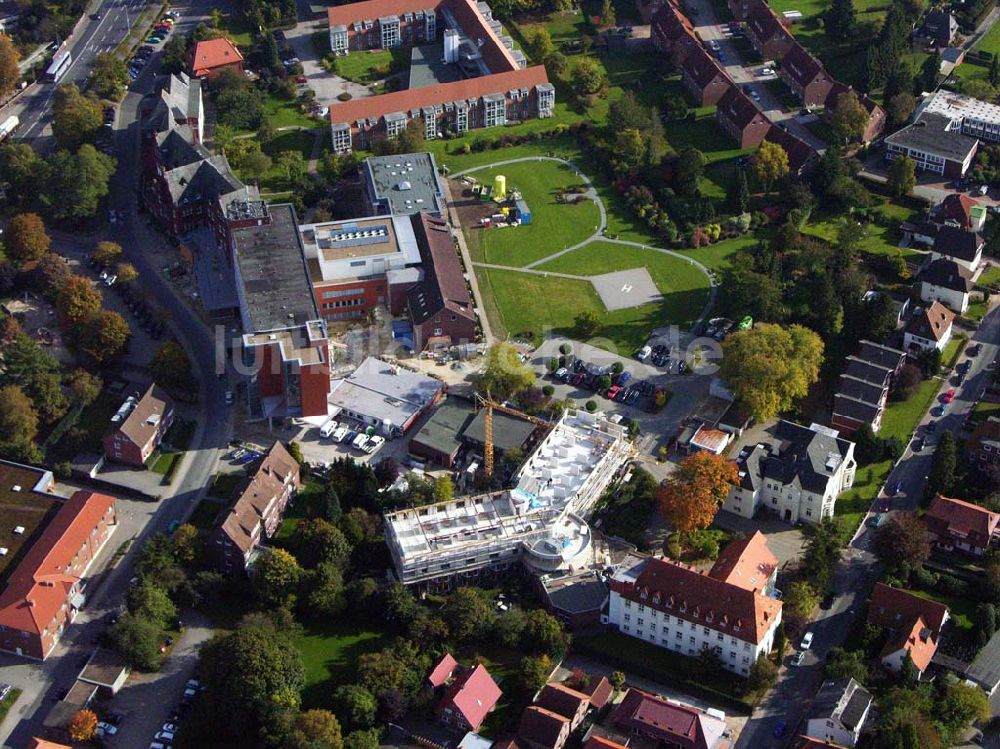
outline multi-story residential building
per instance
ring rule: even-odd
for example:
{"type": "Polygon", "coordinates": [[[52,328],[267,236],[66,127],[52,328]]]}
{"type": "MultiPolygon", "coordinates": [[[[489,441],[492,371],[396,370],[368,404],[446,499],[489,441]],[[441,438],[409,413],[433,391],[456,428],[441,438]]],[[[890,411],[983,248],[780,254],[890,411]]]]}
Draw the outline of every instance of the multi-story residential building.
{"type": "Polygon", "coordinates": [[[243,331],[242,354],[249,414],[257,417],[324,416],[329,412],[328,396],[330,391],[330,351],[326,327],[316,306],[295,211],[290,204],[260,205],[260,224],[232,231],[236,287],[243,331]]]}
{"type": "Polygon", "coordinates": [[[634,688],[630,688],[612,716],[611,721],[614,727],[625,733],[649,740],[652,745],[666,747],[682,747],[686,749],[719,749],[730,744],[724,735],[727,731],[725,721],[700,710],[634,688]]]}
{"type": "Polygon", "coordinates": [[[860,739],[861,733],[870,714],[873,703],[873,695],[852,678],[843,678],[824,682],[814,700],[807,719],[805,734],[810,737],[831,742],[844,747],[855,747],[860,739]]]}
{"type": "Polygon", "coordinates": [[[1000,418],[990,415],[986,420],[978,423],[974,429],[966,445],[966,453],[970,461],[983,465],[1000,463],[1000,418]]]}
{"type": "Polygon", "coordinates": [[[139,467],[143,466],[160,444],[173,423],[174,407],[172,399],[160,388],[152,383],[141,397],[129,396],[112,419],[112,430],[102,439],[106,457],[113,461],[139,467]]]}
{"type": "Polygon", "coordinates": [[[827,73],[820,62],[806,51],[802,45],[796,42],[786,53],[781,63],[780,76],[803,105],[807,107],[816,107],[824,105],[835,83],[834,79],[827,73]]]}
{"type": "Polygon", "coordinates": [[[842,434],[849,435],[865,424],[869,425],[875,433],[880,429],[890,389],[896,376],[905,362],[906,355],[904,351],[868,341],[863,341],[858,355],[847,357],[847,368],[841,376],[838,391],[834,398],[831,425],[842,434]]]}
{"type": "MultiPolygon", "coordinates": [[[[81,489],[64,501],[10,573],[0,597],[0,650],[38,660],[46,659],[86,601],[86,575],[92,563],[116,527],[115,498],[81,489]]],[[[0,469],[0,475],[7,477],[32,469],[4,464],[0,469]]],[[[1,489],[5,494],[18,495],[26,488],[17,484],[1,489]]],[[[44,484],[51,487],[51,474],[45,474],[32,491],[48,491],[38,487],[44,484]]],[[[10,530],[16,535],[25,535],[25,527],[18,526],[10,530]]],[[[20,502],[20,496],[12,496],[12,501],[20,502]]]]}
{"type": "Polygon", "coordinates": [[[406,90],[330,105],[331,140],[336,153],[368,148],[375,139],[397,137],[411,121],[420,121],[426,138],[435,139],[447,131],[461,134],[471,129],[495,127],[532,118],[553,115],[556,89],[549,83],[543,66],[526,67],[526,60],[494,18],[487,3],[470,0],[439,0],[431,7],[421,7],[411,0],[369,0],[328,9],[331,47],[337,54],[349,54],[352,50],[436,43],[439,27],[443,28],[443,47],[429,50],[415,45],[409,86],[406,90]]]}
{"type": "Polygon", "coordinates": [[[904,347],[908,351],[917,353],[933,349],[944,350],[952,335],[953,322],[955,314],[940,303],[936,301],[914,315],[907,327],[904,334],[904,347]]]}
{"type": "Polygon", "coordinates": [[[191,50],[189,63],[192,77],[198,79],[210,79],[216,77],[225,70],[232,70],[242,74],[244,58],[235,44],[225,37],[220,37],[196,42],[191,50]]]}
{"type": "Polygon", "coordinates": [[[396,511],[385,515],[386,539],[398,579],[407,584],[431,584],[439,588],[448,588],[454,578],[467,581],[502,573],[521,560],[532,570],[550,572],[568,568],[588,554],[593,539],[586,521],[595,502],[619,475],[634,453],[624,428],[600,415],[569,409],[536,446],[513,478],[515,489],[458,498],[432,505],[396,511]]]}
{"type": "Polygon", "coordinates": [[[912,36],[915,43],[921,43],[931,46],[942,48],[948,47],[958,33],[959,25],[954,15],[946,10],[930,10],[925,14],[923,22],[918,28],[913,31],[912,36]]]}
{"type": "Polygon", "coordinates": [[[716,121],[725,133],[737,143],[739,148],[743,149],[755,147],[765,138],[771,126],[770,122],[751,100],[737,86],[732,86],[718,102],[716,113],[716,121]]]}
{"type": "Polygon", "coordinates": [[[842,96],[851,92],[857,96],[859,102],[869,115],[863,131],[859,139],[861,143],[866,144],[878,137],[883,132],[886,122],[886,111],[866,94],[859,91],[855,91],[852,87],[842,83],[834,82],[827,96],[825,103],[824,117],[829,123],[842,96]]]}
{"type": "Polygon", "coordinates": [[[651,40],[656,49],[668,55],[676,65],[681,65],[688,55],[702,49],[692,25],[682,11],[672,2],[668,1],[664,3],[654,15],[651,24],[651,40]]]}
{"type": "Polygon", "coordinates": [[[941,258],[952,259],[974,273],[981,265],[985,242],[981,234],[945,224],[939,227],[935,235],[930,258],[934,260],[941,258]]]}
{"type": "Polygon", "coordinates": [[[884,141],[886,149],[885,157],[890,161],[903,156],[914,159],[918,171],[926,171],[953,179],[963,177],[970,167],[978,149],[979,141],[977,137],[965,134],[958,128],[953,126],[949,118],[938,113],[925,111],[911,124],[887,136],[884,141]]]}
{"type": "Polygon", "coordinates": [[[294,497],[301,485],[299,466],[280,441],[276,441],[251,476],[233,504],[224,514],[206,544],[207,553],[217,568],[228,574],[245,573],[252,564],[263,545],[275,533],[281,522],[288,504],[294,497]]]}
{"type": "MultiPolygon", "coordinates": [[[[724,668],[746,677],[757,660],[770,652],[782,612],[782,602],[766,594],[764,584],[769,577],[765,569],[760,571],[761,585],[755,588],[743,576],[734,582],[729,569],[716,567],[707,574],[686,565],[666,559],[632,554],[623,561],[610,580],[611,591],[608,607],[608,624],[622,633],[688,656],[698,656],[705,648],[718,656],[724,668]]],[[[756,545],[743,551],[746,559],[740,562],[745,567],[765,566],[773,558],[764,542],[767,559],[756,560],[762,549],[756,545]]]]}
{"type": "Polygon", "coordinates": [[[737,586],[767,596],[774,596],[776,587],[778,560],[769,548],[765,534],[755,530],[753,534],[731,542],[722,549],[710,572],[712,577],[725,583],[737,586]]]}
{"type": "Polygon", "coordinates": [[[699,106],[716,105],[729,88],[734,85],[727,74],[722,70],[713,57],[702,48],[686,56],[681,66],[683,84],[699,106]]]}
{"type": "Polygon", "coordinates": [[[764,140],[780,146],[787,154],[790,175],[801,176],[811,171],[819,161],[819,154],[813,147],[783,128],[773,125],[768,129],[764,140]]]}
{"type": "Polygon", "coordinates": [[[940,258],[929,263],[920,271],[915,280],[921,300],[927,303],[940,302],[959,315],[965,314],[969,305],[970,295],[974,285],[972,272],[951,259],[940,258]]]}
{"type": "MultiPolygon", "coordinates": [[[[762,0],[750,0],[750,5],[747,17],[746,32],[753,48],[764,60],[781,60],[789,51],[795,43],[794,38],[768,4],[762,0]]],[[[730,0],[735,3],[741,0],[730,0]]]]}
{"type": "Polygon", "coordinates": [[[190,126],[196,142],[201,143],[204,138],[204,112],[201,80],[190,78],[184,71],[167,77],[159,88],[159,94],[149,115],[147,115],[145,125],[155,132],[164,132],[183,125],[190,126]]]}
{"type": "Polygon", "coordinates": [[[938,495],[933,500],[924,517],[924,521],[936,547],[944,551],[958,551],[975,556],[983,557],[993,544],[1000,518],[1000,514],[970,502],[938,495]]]}
{"type": "Polygon", "coordinates": [[[881,662],[888,668],[897,672],[908,658],[921,675],[930,663],[940,642],[941,632],[950,615],[948,608],[939,603],[881,583],[876,583],[870,598],[867,618],[868,624],[888,631],[889,637],[881,653],[881,662]]]}
{"type": "Polygon", "coordinates": [[[839,437],[836,430],[814,424],[808,427],[781,420],[768,432],[769,439],[743,448],[737,459],[738,483],[732,487],[722,508],[750,519],[762,508],[788,522],[820,523],[824,518],[833,517],[836,498],[853,485],[857,465],[854,456],[854,443],[839,437]]]}
{"type": "Polygon", "coordinates": [[[534,704],[528,706],[522,713],[517,732],[517,747],[527,749],[562,749],[571,735],[571,726],[569,718],[534,704]]]}

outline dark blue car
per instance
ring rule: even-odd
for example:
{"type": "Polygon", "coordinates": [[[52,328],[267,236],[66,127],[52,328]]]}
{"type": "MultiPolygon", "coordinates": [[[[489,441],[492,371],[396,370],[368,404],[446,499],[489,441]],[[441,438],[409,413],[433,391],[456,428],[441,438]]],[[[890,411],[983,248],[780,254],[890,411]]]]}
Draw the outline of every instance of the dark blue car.
{"type": "Polygon", "coordinates": [[[773,732],[774,737],[779,738],[783,736],[786,732],[787,726],[787,722],[783,719],[779,719],[775,725],[773,732]]]}

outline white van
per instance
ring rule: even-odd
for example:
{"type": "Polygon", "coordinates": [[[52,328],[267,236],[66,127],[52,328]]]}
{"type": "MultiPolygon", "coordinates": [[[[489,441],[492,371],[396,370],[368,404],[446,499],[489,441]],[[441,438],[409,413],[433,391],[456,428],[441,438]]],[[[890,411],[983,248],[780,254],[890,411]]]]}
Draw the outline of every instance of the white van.
{"type": "Polygon", "coordinates": [[[320,434],[321,438],[326,439],[330,437],[339,426],[335,420],[329,419],[320,427],[320,434]]]}
{"type": "Polygon", "coordinates": [[[367,436],[363,433],[359,433],[353,441],[352,446],[356,449],[360,450],[364,450],[369,441],[367,436]]]}
{"type": "Polygon", "coordinates": [[[345,426],[339,426],[333,434],[331,439],[335,443],[339,443],[343,442],[350,430],[345,426]]]}

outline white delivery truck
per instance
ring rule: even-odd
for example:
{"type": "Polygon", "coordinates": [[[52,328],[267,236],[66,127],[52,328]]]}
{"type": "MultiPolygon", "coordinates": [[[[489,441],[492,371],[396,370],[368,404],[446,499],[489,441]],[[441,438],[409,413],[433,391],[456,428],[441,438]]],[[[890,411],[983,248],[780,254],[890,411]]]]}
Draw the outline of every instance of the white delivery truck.
{"type": "Polygon", "coordinates": [[[326,421],[320,428],[320,434],[321,438],[326,439],[330,437],[337,429],[339,425],[337,421],[331,418],[326,421]]]}

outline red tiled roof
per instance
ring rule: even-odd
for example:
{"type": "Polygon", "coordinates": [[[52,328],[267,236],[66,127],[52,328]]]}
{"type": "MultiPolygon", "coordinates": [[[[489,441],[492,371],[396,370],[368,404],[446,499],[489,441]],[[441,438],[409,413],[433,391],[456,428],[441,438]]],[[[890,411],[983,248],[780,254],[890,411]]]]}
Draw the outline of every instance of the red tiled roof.
{"type": "Polygon", "coordinates": [[[504,45],[479,11],[475,0],[445,0],[445,3],[466,36],[480,44],[479,51],[492,74],[520,69],[509,48],[504,45]]]}
{"type": "Polygon", "coordinates": [[[764,120],[763,116],[751,100],[737,86],[732,86],[718,102],[717,110],[719,114],[727,119],[741,131],[754,122],[755,119],[764,120]]]}
{"type": "Polygon", "coordinates": [[[819,61],[809,54],[801,44],[795,42],[781,61],[781,73],[786,73],[801,86],[805,87],[817,78],[826,76],[825,71],[819,61]]]}
{"type": "Polygon", "coordinates": [[[913,594],[907,591],[880,583],[876,583],[871,596],[868,614],[868,622],[877,626],[897,629],[911,627],[913,621],[919,616],[931,630],[933,636],[937,638],[949,614],[947,607],[939,603],[913,594]]]}
{"type": "Polygon", "coordinates": [[[722,551],[709,573],[714,578],[753,591],[761,591],[778,565],[778,559],[769,549],[766,536],[757,530],[753,535],[729,543],[722,551]]]}
{"type": "MultiPolygon", "coordinates": [[[[662,740],[681,749],[710,749],[718,738],[712,730],[706,730],[706,715],[699,710],[670,702],[632,687],[612,716],[612,723],[619,728],[662,740]]],[[[707,718],[713,722],[717,719],[707,718]]]]}
{"type": "Polygon", "coordinates": [[[518,736],[534,745],[546,747],[553,749],[562,745],[565,740],[565,734],[569,729],[570,720],[562,715],[535,705],[531,705],[526,708],[522,714],[518,730],[518,736]]]}
{"type": "Polygon", "coordinates": [[[978,207],[979,203],[967,195],[960,193],[950,193],[942,202],[938,210],[938,219],[943,221],[950,219],[958,223],[962,228],[967,229],[971,228],[971,217],[970,212],[973,207],[978,207]]]}
{"type": "Polygon", "coordinates": [[[475,78],[389,93],[378,96],[357,98],[347,102],[331,103],[329,116],[331,124],[350,123],[365,119],[376,119],[387,113],[402,112],[452,101],[475,99],[493,93],[502,93],[521,88],[530,89],[539,84],[549,83],[544,66],[534,66],[528,68],[475,78]]]}
{"type": "Polygon", "coordinates": [[[623,745],[602,737],[594,735],[584,744],[583,749],[628,749],[623,745]]]}
{"type": "Polygon", "coordinates": [[[53,742],[35,737],[33,737],[29,742],[26,749],[73,749],[68,745],[53,742]]]}
{"type": "Polygon", "coordinates": [[[914,316],[906,330],[910,333],[929,340],[941,340],[950,330],[955,314],[935,300],[929,307],[925,308],[921,314],[914,316]]]}
{"type": "Polygon", "coordinates": [[[357,21],[369,20],[373,21],[381,17],[399,15],[427,10],[436,12],[442,0],[366,0],[362,2],[358,2],[328,7],[328,26],[343,25],[348,26],[357,21]]]}
{"type": "Polygon", "coordinates": [[[590,701],[588,695],[558,683],[550,683],[545,685],[535,703],[539,707],[549,710],[572,720],[580,711],[581,705],[585,704],[589,707],[590,701]]]}
{"type": "Polygon", "coordinates": [[[116,505],[114,497],[81,490],[74,493],[59,510],[17,566],[0,596],[0,625],[13,629],[41,634],[65,603],[70,591],[80,578],[66,572],[73,559],[108,510],[116,505]]]}
{"type": "Polygon", "coordinates": [[[792,37],[789,31],[785,28],[776,15],[766,3],[762,1],[752,3],[752,7],[749,11],[747,21],[748,29],[761,43],[765,43],[777,36],[784,37],[792,37]]]}
{"type": "Polygon", "coordinates": [[[462,715],[472,730],[477,730],[485,717],[503,694],[486,669],[481,663],[464,672],[456,678],[439,704],[438,711],[450,707],[462,715]]]}
{"type": "Polygon", "coordinates": [[[908,653],[914,665],[921,674],[930,663],[937,649],[936,639],[922,618],[918,616],[908,628],[900,630],[896,636],[888,639],[880,655],[884,658],[902,650],[908,653]]]}
{"type": "Polygon", "coordinates": [[[202,75],[214,68],[229,65],[243,61],[243,56],[234,44],[228,39],[223,37],[197,42],[192,53],[192,72],[195,77],[202,75]]]}
{"type": "Polygon", "coordinates": [[[585,692],[589,695],[590,702],[593,707],[600,709],[604,707],[610,699],[614,692],[614,688],[606,677],[593,677],[585,692]]]}
{"type": "Polygon", "coordinates": [[[614,579],[611,586],[623,597],[696,624],[706,624],[741,640],[755,644],[760,643],[779,616],[782,608],[781,602],[731,583],[721,581],[687,566],[660,558],[647,557],[633,586],[614,579]]]}
{"type": "Polygon", "coordinates": [[[298,465],[281,442],[276,440],[221,524],[221,531],[246,555],[260,540],[260,535],[256,533],[263,520],[265,510],[272,501],[284,492],[286,481],[290,475],[299,473],[298,465]]]}
{"type": "Polygon", "coordinates": [[[974,546],[986,547],[1000,522],[1000,514],[993,512],[973,503],[938,495],[932,502],[924,518],[930,530],[940,536],[945,535],[964,539],[974,546]]]}
{"type": "Polygon", "coordinates": [[[450,653],[446,653],[432,670],[428,678],[429,683],[436,688],[445,684],[451,677],[458,665],[458,663],[450,653]]]}
{"type": "Polygon", "coordinates": [[[685,58],[682,67],[683,72],[689,76],[700,89],[704,89],[715,80],[721,77],[724,81],[729,79],[715,61],[704,49],[698,48],[685,58]]]}
{"type": "Polygon", "coordinates": [[[800,736],[798,742],[795,746],[795,749],[847,749],[839,744],[828,742],[805,736],[800,736]]]}

